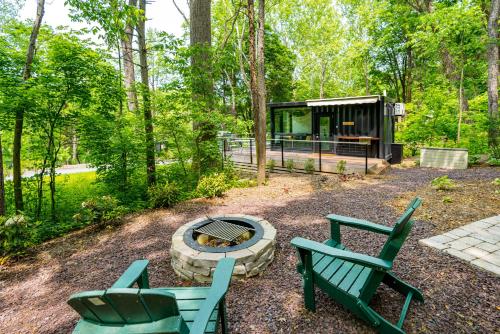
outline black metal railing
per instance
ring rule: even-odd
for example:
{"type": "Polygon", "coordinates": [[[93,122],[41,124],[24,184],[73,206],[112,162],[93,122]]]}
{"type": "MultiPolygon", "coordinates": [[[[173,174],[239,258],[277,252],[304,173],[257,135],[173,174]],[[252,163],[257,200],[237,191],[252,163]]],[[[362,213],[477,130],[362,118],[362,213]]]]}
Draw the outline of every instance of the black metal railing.
{"type": "MultiPolygon", "coordinates": [[[[275,167],[305,171],[318,171],[324,173],[344,173],[361,172],[368,173],[368,161],[372,146],[370,143],[362,142],[329,141],[319,140],[305,140],[285,139],[281,138],[279,139],[267,139],[266,143],[267,157],[267,161],[274,160],[275,167]],[[345,165],[343,169],[341,165],[345,165]]],[[[254,138],[220,138],[222,151],[223,160],[231,159],[234,163],[248,164],[252,165],[257,162],[254,156],[256,143],[254,138]]]]}

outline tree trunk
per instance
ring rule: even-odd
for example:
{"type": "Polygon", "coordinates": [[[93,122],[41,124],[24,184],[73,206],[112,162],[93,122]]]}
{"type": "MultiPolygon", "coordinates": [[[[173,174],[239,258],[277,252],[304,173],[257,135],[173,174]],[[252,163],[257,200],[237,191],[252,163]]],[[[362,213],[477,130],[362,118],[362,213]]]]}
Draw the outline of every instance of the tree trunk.
{"type": "Polygon", "coordinates": [[[190,44],[193,49],[193,53],[191,58],[193,73],[193,92],[195,99],[204,99],[206,103],[211,99],[213,91],[211,58],[209,53],[211,45],[211,0],[192,0],[190,4],[190,44]]]}
{"type": "Polygon", "coordinates": [[[79,163],[78,152],[78,139],[77,135],[76,128],[73,129],[72,140],[72,157],[71,162],[72,164],[76,164],[79,163]]]}
{"type": "Polygon", "coordinates": [[[3,152],[2,144],[1,131],[0,133],[0,216],[5,216],[6,212],[5,201],[5,192],[4,173],[3,152]]]}
{"type": "MultiPolygon", "coordinates": [[[[25,106],[21,105],[16,109],[13,145],[13,182],[15,207],[18,212],[23,210],[23,200],[21,174],[21,159],[22,137],[24,118],[24,110],[25,106]]],[[[38,0],[36,17],[33,26],[31,33],[27,52],[25,65],[23,71],[23,81],[28,81],[31,77],[32,65],[35,52],[36,43],[38,36],[44,13],[45,0],[38,0]]]]}
{"type": "MultiPolygon", "coordinates": [[[[133,49],[132,45],[133,37],[133,28],[131,24],[127,18],[126,27],[125,25],[124,35],[121,40],[123,56],[124,78],[124,84],[127,94],[127,98],[128,110],[131,112],[136,112],[138,103],[137,92],[135,86],[135,69],[133,55],[133,49]]],[[[132,7],[137,7],[137,0],[129,0],[128,5],[132,7]]]]}
{"type": "Polygon", "coordinates": [[[56,169],[57,157],[61,146],[60,141],[56,150],[55,139],[52,139],[52,152],[50,168],[50,182],[49,182],[51,201],[51,219],[54,224],[57,220],[56,199],[56,169]]]}
{"type": "Polygon", "coordinates": [[[259,101],[257,119],[255,127],[257,128],[256,135],[257,171],[257,181],[259,185],[263,185],[265,182],[266,156],[266,96],[265,73],[265,53],[264,55],[265,48],[265,0],[259,0],[258,15],[259,26],[257,40],[258,47],[257,54],[257,79],[258,99],[259,101]]]}
{"type": "Polygon", "coordinates": [[[229,113],[235,117],[236,118],[237,117],[236,102],[236,94],[235,90],[236,82],[236,78],[233,70],[230,75],[227,71],[224,71],[226,75],[230,88],[231,96],[231,100],[230,102],[231,104],[229,108],[229,113]]]}
{"type": "MultiPolygon", "coordinates": [[[[205,112],[211,112],[213,105],[213,96],[214,90],[212,72],[212,61],[210,53],[211,43],[211,0],[192,0],[190,3],[190,45],[192,49],[191,64],[192,99],[196,109],[205,109],[205,112]]],[[[203,148],[203,143],[215,142],[217,135],[216,130],[213,125],[206,121],[200,122],[193,122],[193,129],[198,131],[195,144],[197,148],[196,155],[193,160],[193,167],[199,175],[204,167],[210,167],[216,164],[217,160],[208,151],[203,148]]]]}
{"type": "Polygon", "coordinates": [[[146,0],[140,0],[139,7],[143,12],[143,17],[139,20],[138,27],[138,37],[140,53],[141,82],[141,87],[143,102],[144,124],[145,128],[146,150],[147,180],[148,186],[153,186],[156,182],[155,153],[155,148],[153,128],[153,119],[152,115],[149,85],[149,77],[147,60],[146,33],[145,27],[146,13],[146,0]]]}
{"type": "Polygon", "coordinates": [[[258,124],[259,106],[259,99],[257,79],[256,49],[255,38],[255,15],[254,0],[248,0],[247,13],[248,18],[249,22],[249,55],[248,59],[249,63],[250,81],[251,104],[254,123],[254,132],[255,138],[259,138],[259,129],[257,125],[258,124]]]}
{"type": "Polygon", "coordinates": [[[464,90],[463,86],[464,76],[464,68],[462,67],[460,75],[459,96],[459,115],[457,131],[457,144],[460,144],[461,131],[462,119],[464,108],[464,90]]]}
{"type": "Polygon", "coordinates": [[[491,0],[491,7],[488,22],[488,37],[489,39],[487,47],[488,69],[488,106],[489,122],[488,141],[489,145],[492,149],[496,149],[500,145],[499,140],[500,131],[499,128],[498,92],[499,61],[498,30],[498,24],[500,8],[500,0],[491,0]]]}
{"type": "Polygon", "coordinates": [[[41,216],[43,201],[43,185],[44,177],[47,165],[47,161],[51,154],[52,142],[53,138],[52,125],[48,133],[48,142],[47,149],[38,178],[37,183],[37,203],[35,209],[35,220],[39,220],[41,216]]]}

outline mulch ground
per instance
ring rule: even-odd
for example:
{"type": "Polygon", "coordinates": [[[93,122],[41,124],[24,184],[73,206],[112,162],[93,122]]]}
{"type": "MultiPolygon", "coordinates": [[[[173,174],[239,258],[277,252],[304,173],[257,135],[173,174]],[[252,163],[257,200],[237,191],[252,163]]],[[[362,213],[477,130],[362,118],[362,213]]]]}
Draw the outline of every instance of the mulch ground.
{"type": "Polygon", "coordinates": [[[417,195],[424,200],[425,205],[419,210],[415,214],[416,219],[427,221],[434,226],[436,235],[453,229],[468,223],[476,221],[478,217],[490,217],[500,214],[500,186],[492,183],[492,180],[454,180],[455,185],[452,189],[446,190],[436,190],[429,184],[412,191],[402,194],[392,202],[395,208],[403,210],[408,202],[417,195]]]}
{"type": "MultiPolygon", "coordinates": [[[[296,254],[288,242],[297,235],[320,241],[328,238],[329,228],[324,216],[331,212],[367,219],[391,226],[402,210],[399,203],[425,188],[433,178],[448,173],[450,177],[468,185],[480,187],[500,175],[500,169],[478,168],[465,171],[446,171],[417,169],[396,169],[381,177],[372,177],[340,183],[334,178],[318,176],[273,176],[266,187],[231,190],[225,198],[210,201],[198,200],[182,204],[171,210],[160,210],[130,217],[124,225],[98,231],[94,229],[80,232],[44,245],[39,248],[36,256],[0,268],[0,333],[70,333],[79,316],[65,304],[70,294],[83,290],[102,289],[110,286],[132,261],[139,258],[150,259],[150,280],[153,287],[186,285],[175,276],[170,264],[170,237],[179,226],[188,221],[209,214],[242,213],[264,217],[278,229],[276,258],[262,276],[233,282],[228,295],[228,316],[232,333],[372,333],[371,329],[321,292],[317,292],[317,312],[304,312],[300,276],[295,272],[296,254]]],[[[396,260],[394,270],[400,277],[422,290],[426,300],[424,304],[413,302],[403,328],[409,333],[495,333],[500,329],[500,278],[436,250],[419,245],[417,240],[435,235],[437,222],[422,215],[396,260]]],[[[350,229],[342,229],[344,241],[353,250],[376,255],[384,241],[382,237],[350,229]]],[[[403,297],[382,286],[372,301],[373,308],[395,323],[403,303],[403,297]]],[[[492,212],[479,210],[463,217],[463,224],[486,217],[492,212]]],[[[462,205],[457,198],[445,207],[452,211],[462,205]]],[[[437,202],[437,197],[428,197],[423,193],[424,200],[437,202]]],[[[495,211],[500,213],[498,201],[495,211]]],[[[424,201],[423,212],[427,205],[424,201]]]]}

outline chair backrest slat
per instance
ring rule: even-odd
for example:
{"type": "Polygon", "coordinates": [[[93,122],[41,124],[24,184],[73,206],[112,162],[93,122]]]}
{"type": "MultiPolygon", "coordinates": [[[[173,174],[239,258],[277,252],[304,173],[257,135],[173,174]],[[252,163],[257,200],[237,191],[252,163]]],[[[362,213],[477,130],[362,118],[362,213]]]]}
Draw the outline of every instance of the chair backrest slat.
{"type": "Polygon", "coordinates": [[[84,319],[106,324],[123,324],[124,320],[109,301],[105,298],[105,291],[87,291],[71,296],[68,302],[84,319]]]}
{"type": "Polygon", "coordinates": [[[175,296],[171,293],[159,290],[145,289],[117,288],[119,289],[109,289],[105,291],[89,291],[76,294],[70,297],[68,304],[78,312],[83,319],[92,321],[101,324],[136,324],[156,321],[173,316],[180,316],[175,296]]]}
{"type": "Polygon", "coordinates": [[[80,295],[88,293],[96,293],[98,292],[102,294],[105,292],[103,291],[88,291],[90,292],[79,293],[72,296],[69,298],[68,303],[76,312],[80,314],[82,318],[96,322],[101,322],[101,320],[83,301],[84,298],[80,298],[80,295]]]}
{"type": "MultiPolygon", "coordinates": [[[[413,225],[411,218],[416,209],[420,206],[422,201],[420,198],[417,197],[410,202],[405,211],[397,221],[394,226],[392,231],[382,249],[378,257],[384,260],[393,261],[399,252],[406,239],[410,232],[413,225]]],[[[385,274],[385,273],[377,271],[372,271],[364,286],[361,290],[360,298],[366,301],[370,300],[380,284],[385,274]]]]}
{"type": "Polygon", "coordinates": [[[165,291],[161,291],[156,289],[142,289],[141,292],[141,297],[144,302],[153,321],[156,321],[167,317],[180,315],[177,302],[174,294],[165,291]]]}
{"type": "Polygon", "coordinates": [[[105,297],[119,314],[127,324],[135,324],[139,323],[150,322],[151,318],[140,296],[140,290],[128,288],[119,288],[117,289],[108,289],[106,292],[105,297]]]}
{"type": "Polygon", "coordinates": [[[420,198],[416,197],[410,202],[405,211],[396,222],[393,229],[379,255],[379,258],[392,261],[397,255],[400,249],[404,243],[407,237],[411,230],[413,223],[411,220],[411,218],[416,209],[421,205],[422,201],[420,198]]]}

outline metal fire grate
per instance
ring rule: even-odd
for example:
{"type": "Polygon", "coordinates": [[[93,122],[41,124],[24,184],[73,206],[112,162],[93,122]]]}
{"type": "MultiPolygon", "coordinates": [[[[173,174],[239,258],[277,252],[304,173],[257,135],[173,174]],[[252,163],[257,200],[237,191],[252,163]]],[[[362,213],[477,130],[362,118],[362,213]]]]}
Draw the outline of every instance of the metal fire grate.
{"type": "Polygon", "coordinates": [[[254,229],[217,219],[206,217],[211,222],[193,231],[204,234],[220,239],[230,242],[234,241],[244,233],[254,229]]]}

